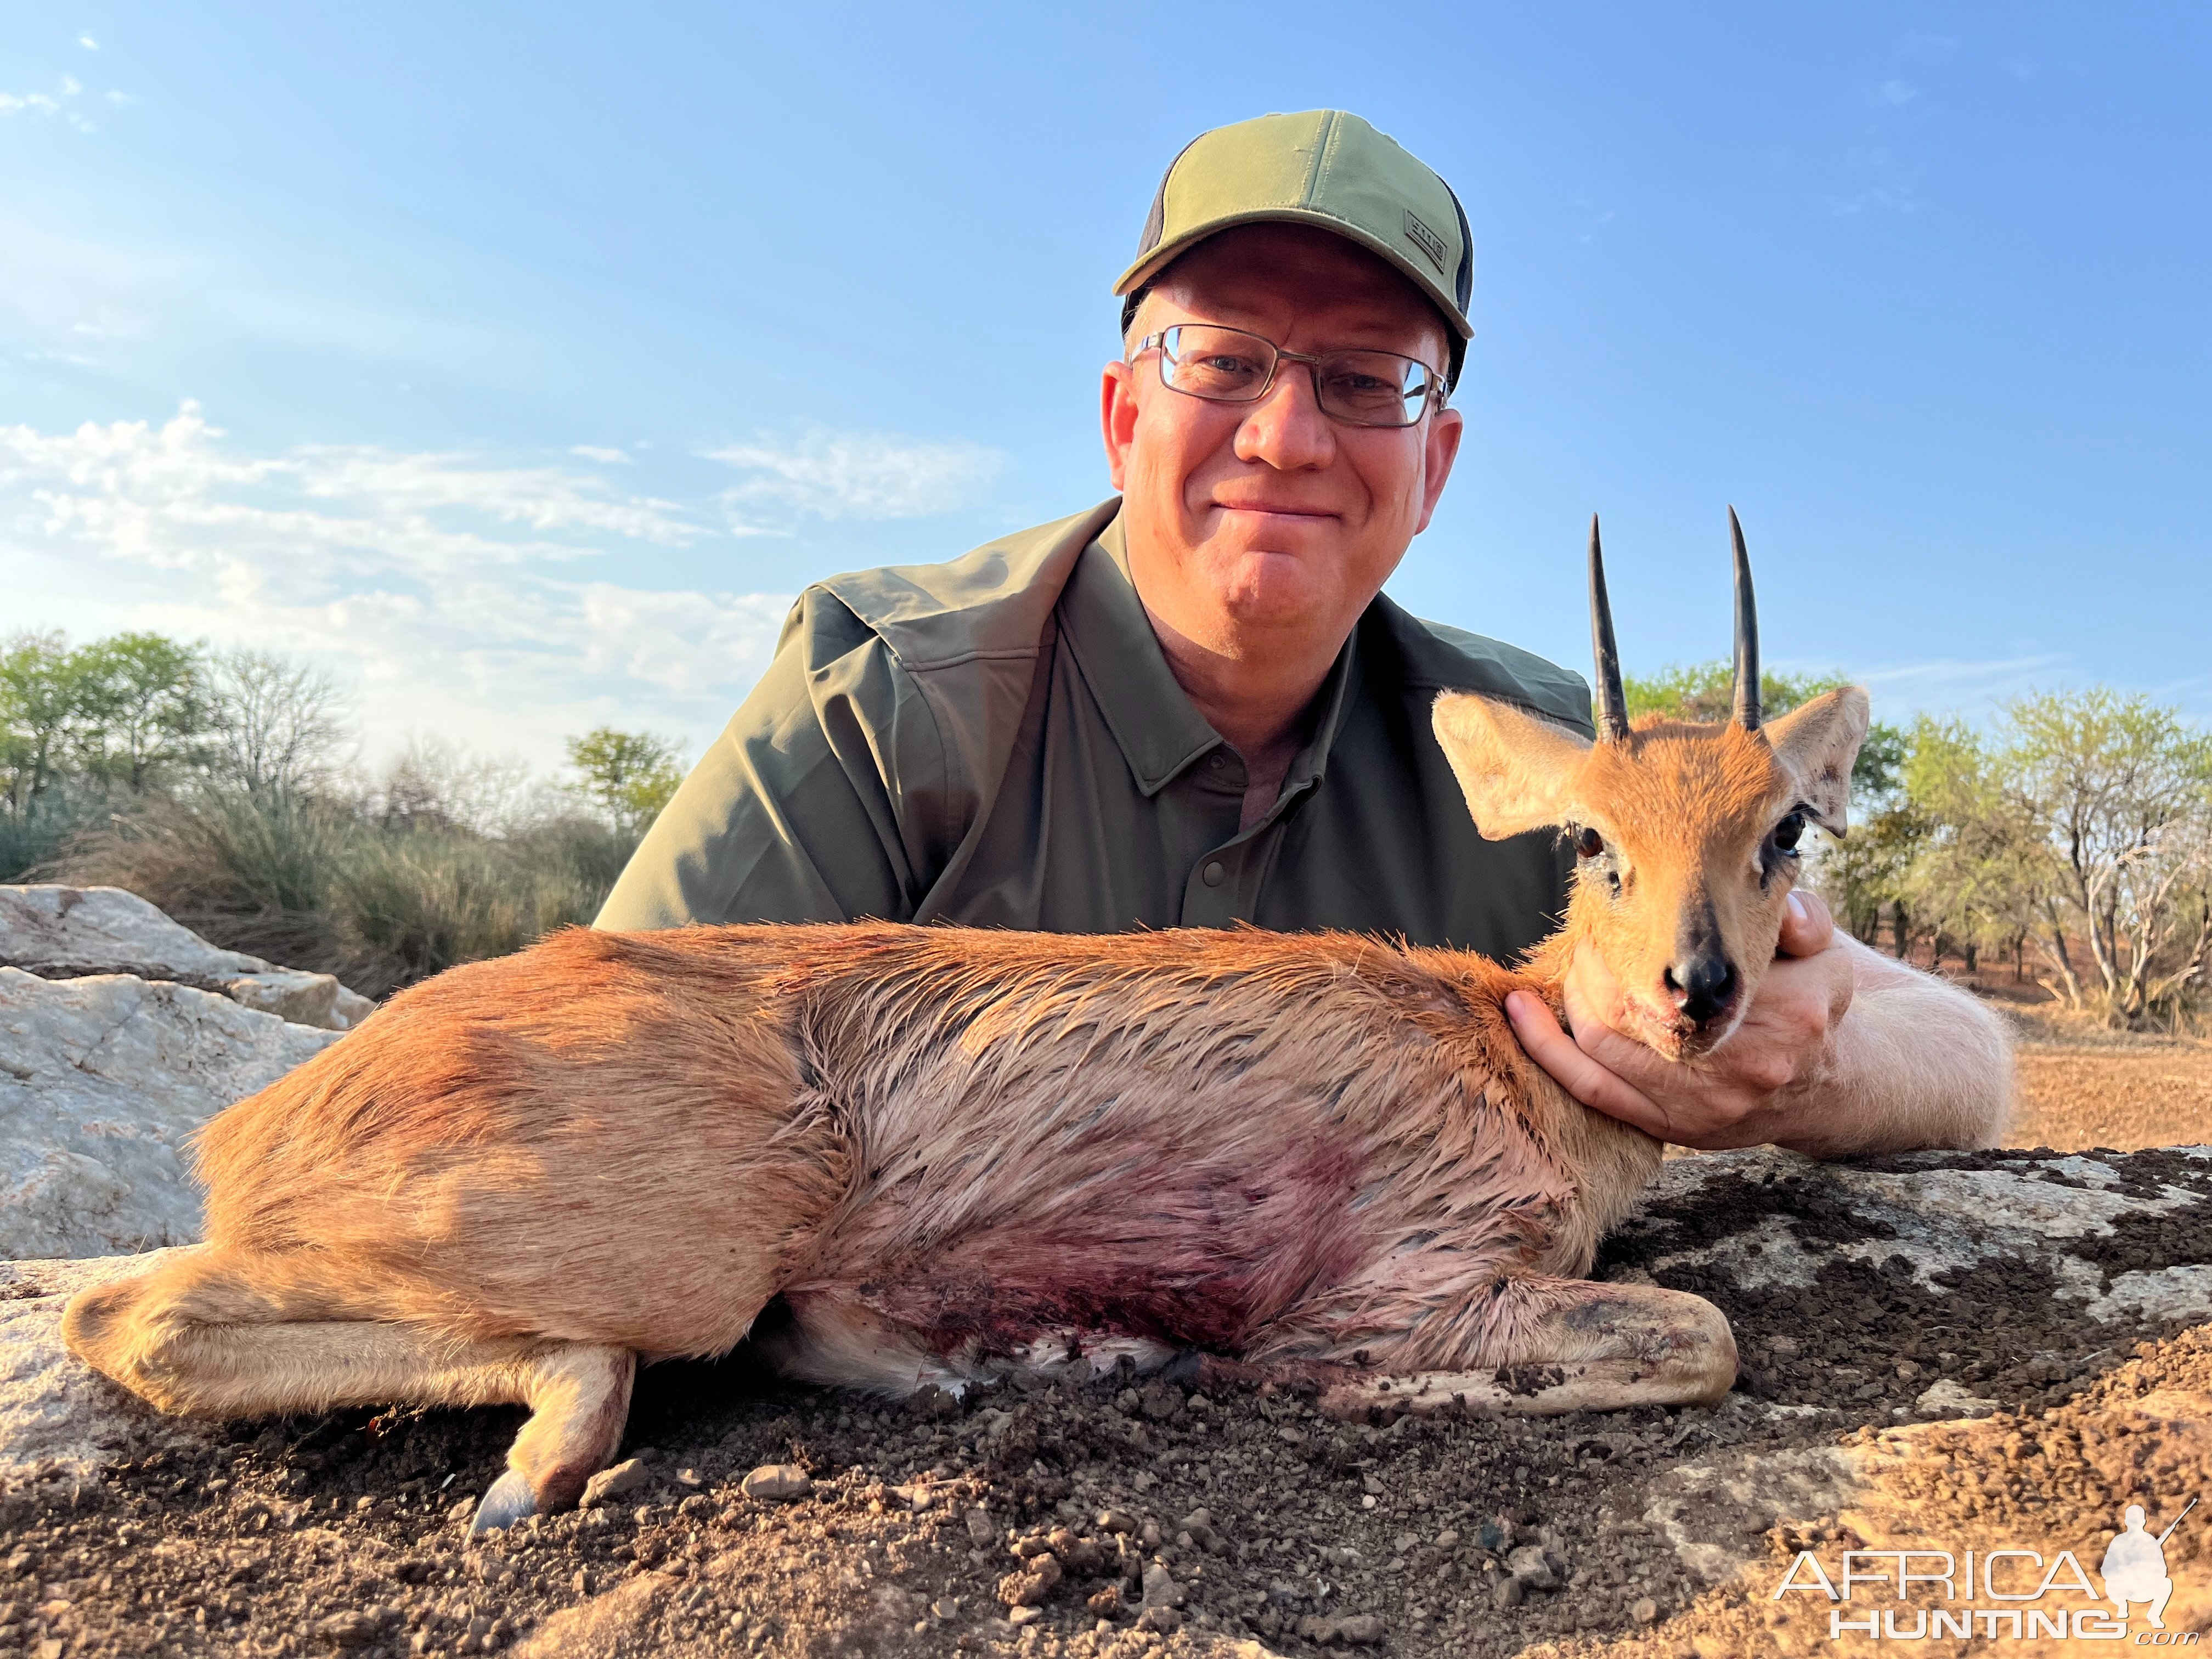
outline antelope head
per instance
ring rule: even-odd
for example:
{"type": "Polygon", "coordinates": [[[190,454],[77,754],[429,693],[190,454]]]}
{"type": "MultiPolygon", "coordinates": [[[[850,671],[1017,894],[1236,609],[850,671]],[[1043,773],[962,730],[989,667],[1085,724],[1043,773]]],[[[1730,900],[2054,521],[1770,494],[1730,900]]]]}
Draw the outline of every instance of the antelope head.
{"type": "Polygon", "coordinates": [[[1832,690],[1769,723],[1761,717],[1755,601],[1742,534],[1731,508],[1735,615],[1734,710],[1727,722],[1710,725],[1627,716],[1595,518],[1590,530],[1589,568],[1595,672],[1595,742],[1522,709],[1473,695],[1446,692],[1436,702],[1432,723],[1482,836],[1495,840],[1547,826],[1562,828],[1577,854],[1576,882],[1559,945],[1587,940],[1598,950],[1622,988],[1630,1030],[1660,1054],[1680,1060],[1707,1052],[1733,1031],[1775,956],[1787,897],[1798,876],[1801,839],[1810,824],[1843,835],[1852,764],[1869,726],[1869,696],[1857,686],[1832,690]]]}

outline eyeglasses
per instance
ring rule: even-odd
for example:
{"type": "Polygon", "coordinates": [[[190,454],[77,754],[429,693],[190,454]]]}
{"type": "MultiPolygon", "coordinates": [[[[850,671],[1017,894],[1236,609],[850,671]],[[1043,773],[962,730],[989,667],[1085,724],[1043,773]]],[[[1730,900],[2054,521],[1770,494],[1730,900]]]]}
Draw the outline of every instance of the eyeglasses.
{"type": "Polygon", "coordinates": [[[1254,333],[1220,325],[1187,324],[1169,328],[1137,342],[1129,360],[1158,348],[1162,383],[1172,390],[1209,401],[1233,404],[1256,403],[1268,393],[1283,363],[1304,364],[1311,374],[1318,405],[1325,415],[1348,425],[1402,428],[1416,424],[1431,406],[1442,408],[1448,390],[1442,374],[1418,359],[1380,350],[1347,349],[1314,355],[1291,352],[1254,333]]]}

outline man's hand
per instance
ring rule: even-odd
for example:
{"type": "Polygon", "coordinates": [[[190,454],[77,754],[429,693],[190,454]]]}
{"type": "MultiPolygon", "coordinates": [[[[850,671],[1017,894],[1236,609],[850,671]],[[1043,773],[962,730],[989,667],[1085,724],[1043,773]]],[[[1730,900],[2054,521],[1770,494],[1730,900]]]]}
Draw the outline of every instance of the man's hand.
{"type": "Polygon", "coordinates": [[[1697,1060],[1672,1062],[1613,1025],[1622,1018],[1623,994],[1601,957],[1585,944],[1574,957],[1563,990],[1572,1037],[1565,1033],[1540,998],[1520,991],[1509,995],[1505,1007],[1522,1045],[1536,1062],[1579,1102],[1675,1144],[1707,1150],[1825,1139],[1823,1130],[1802,1116],[1836,1071],[1836,1029],[1852,1003],[1856,974],[1850,955],[1837,947],[1832,916],[1819,897],[1792,893],[1779,938],[1777,956],[1738,1027],[1717,1048],[1697,1060]]]}

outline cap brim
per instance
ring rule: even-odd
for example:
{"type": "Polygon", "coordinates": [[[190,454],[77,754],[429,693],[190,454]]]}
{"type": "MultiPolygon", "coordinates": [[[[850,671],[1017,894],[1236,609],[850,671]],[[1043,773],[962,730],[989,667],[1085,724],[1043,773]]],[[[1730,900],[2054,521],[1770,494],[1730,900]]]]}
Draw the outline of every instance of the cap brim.
{"type": "Polygon", "coordinates": [[[1201,242],[1226,230],[1253,223],[1278,222],[1306,225],[1333,233],[1376,255],[1410,280],[1442,313],[1463,342],[1472,339],[1474,331],[1470,322],[1443,293],[1432,274],[1425,272],[1401,251],[1342,218],[1310,209],[1288,208],[1262,210],[1223,217],[1194,228],[1172,240],[1165,241],[1129,267],[1115,283],[1111,292],[1125,296],[1150,282],[1169,264],[1201,242]]]}

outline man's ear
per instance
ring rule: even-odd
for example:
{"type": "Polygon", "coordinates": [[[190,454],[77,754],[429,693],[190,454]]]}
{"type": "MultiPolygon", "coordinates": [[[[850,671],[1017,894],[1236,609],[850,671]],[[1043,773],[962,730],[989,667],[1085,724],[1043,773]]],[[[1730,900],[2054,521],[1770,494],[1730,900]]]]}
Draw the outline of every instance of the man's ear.
{"type": "Polygon", "coordinates": [[[1559,825],[1570,816],[1565,807],[1569,789],[1592,744],[1569,729],[1505,704],[1471,694],[1447,692],[1438,696],[1432,714],[1433,730],[1462,790],[1480,833],[1486,839],[1498,840],[1534,829],[1559,825]]]}
{"type": "Polygon", "coordinates": [[[1816,823],[1838,837],[1844,833],[1852,767],[1869,727],[1870,707],[1867,691],[1850,685],[1826,693],[1762,727],[1777,757],[1796,778],[1802,799],[1813,809],[1816,823]]]}

